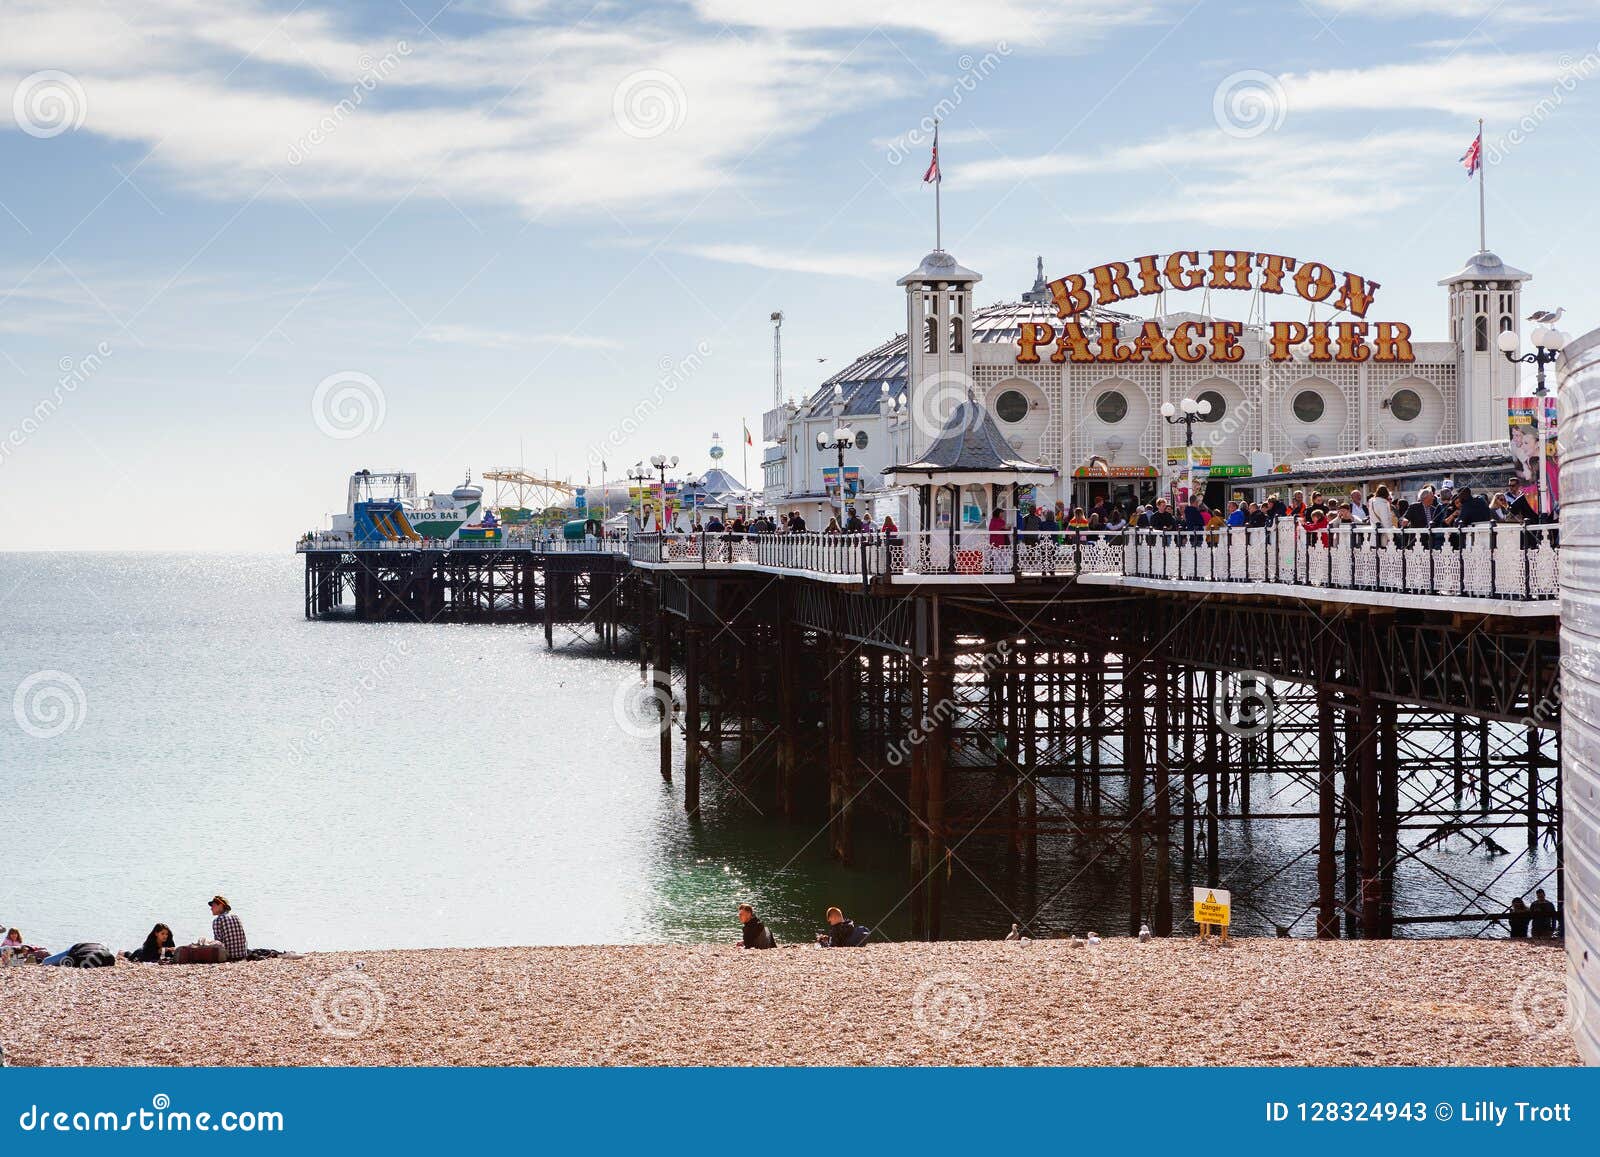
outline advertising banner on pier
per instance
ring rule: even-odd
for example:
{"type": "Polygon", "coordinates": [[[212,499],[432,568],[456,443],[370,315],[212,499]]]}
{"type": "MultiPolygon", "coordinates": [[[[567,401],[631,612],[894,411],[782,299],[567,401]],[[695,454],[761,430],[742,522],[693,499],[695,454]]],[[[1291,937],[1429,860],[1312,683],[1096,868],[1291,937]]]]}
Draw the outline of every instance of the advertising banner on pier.
{"type": "MultiPolygon", "coordinates": [[[[1541,399],[1535,396],[1508,397],[1508,425],[1512,451],[1519,478],[1535,487],[1535,493],[1527,495],[1530,504],[1536,503],[1539,495],[1540,429],[1536,419],[1541,399]]],[[[1544,464],[1545,485],[1543,490],[1553,511],[1559,507],[1557,435],[1557,398],[1553,394],[1543,397],[1544,464]]]]}
{"type": "MultiPolygon", "coordinates": [[[[845,501],[855,500],[860,488],[860,467],[847,465],[844,469],[845,491],[845,501]]],[[[837,496],[839,488],[839,467],[823,467],[824,490],[831,496],[837,496]]]]}

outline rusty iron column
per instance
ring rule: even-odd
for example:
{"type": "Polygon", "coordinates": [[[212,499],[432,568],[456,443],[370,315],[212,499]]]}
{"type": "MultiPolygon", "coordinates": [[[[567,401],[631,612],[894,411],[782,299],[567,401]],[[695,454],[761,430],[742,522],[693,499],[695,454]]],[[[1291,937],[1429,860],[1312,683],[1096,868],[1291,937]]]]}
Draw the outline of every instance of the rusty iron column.
{"type": "Polygon", "coordinates": [[[910,728],[915,729],[917,742],[911,745],[909,755],[908,807],[911,813],[910,881],[911,935],[913,939],[927,938],[927,883],[929,868],[926,773],[929,742],[924,729],[928,708],[926,678],[921,658],[913,656],[908,660],[910,728]]]}
{"type": "Polygon", "coordinates": [[[793,819],[796,813],[795,784],[799,740],[795,681],[799,647],[797,630],[785,616],[778,625],[778,723],[780,732],[778,754],[778,788],[779,808],[787,818],[793,819]]]}
{"type": "Polygon", "coordinates": [[[659,743],[659,766],[663,781],[670,783],[672,778],[673,748],[672,744],[673,704],[671,669],[672,642],[670,616],[662,604],[661,589],[658,580],[656,628],[652,656],[654,694],[661,713],[659,743]]]}
{"type": "Polygon", "coordinates": [[[936,941],[941,935],[944,886],[948,866],[946,862],[947,846],[945,803],[946,758],[951,740],[951,719],[953,712],[954,662],[943,639],[935,639],[936,650],[930,662],[928,686],[929,712],[933,716],[934,728],[929,741],[923,745],[926,750],[926,813],[929,836],[928,939],[936,941]]]}
{"type": "Polygon", "coordinates": [[[1395,875],[1398,859],[1399,810],[1399,760],[1397,704],[1386,701],[1379,704],[1380,725],[1379,744],[1379,934],[1385,938],[1392,938],[1394,926],[1395,875]]]}
{"type": "Polygon", "coordinates": [[[702,672],[702,632],[699,626],[692,623],[685,628],[684,653],[685,719],[685,809],[692,816],[699,815],[700,799],[701,728],[700,683],[702,672]]]}
{"type": "Polygon", "coordinates": [[[1338,870],[1336,850],[1338,793],[1337,784],[1336,710],[1333,693],[1329,688],[1319,686],[1316,691],[1318,719],[1319,756],[1318,779],[1319,823],[1317,875],[1319,903],[1317,934],[1318,939],[1338,939],[1340,932],[1339,906],[1336,893],[1338,870]]]}
{"type": "Polygon", "coordinates": [[[1128,665],[1125,656],[1122,678],[1124,726],[1123,743],[1128,795],[1127,806],[1130,850],[1128,875],[1130,891],[1129,934],[1136,937],[1143,922],[1143,830],[1145,822],[1145,804],[1144,800],[1146,767],[1145,718],[1146,709],[1145,690],[1147,678],[1143,659],[1128,665]]]}
{"type": "Polygon", "coordinates": [[[1170,731],[1171,717],[1171,672],[1166,661],[1160,658],[1154,664],[1155,784],[1155,892],[1151,931],[1158,936],[1171,936],[1173,915],[1170,873],[1171,793],[1170,731]]]}
{"type": "MultiPolygon", "coordinates": [[[[1358,694],[1356,718],[1357,744],[1355,755],[1359,779],[1360,888],[1359,892],[1361,936],[1364,940],[1381,937],[1381,837],[1379,817],[1378,733],[1379,727],[1377,702],[1369,687],[1362,687],[1358,694]]],[[[1369,650],[1373,646],[1370,624],[1362,623],[1362,650],[1369,650]]],[[[1363,670],[1373,671],[1377,666],[1363,663],[1363,670]]]]}

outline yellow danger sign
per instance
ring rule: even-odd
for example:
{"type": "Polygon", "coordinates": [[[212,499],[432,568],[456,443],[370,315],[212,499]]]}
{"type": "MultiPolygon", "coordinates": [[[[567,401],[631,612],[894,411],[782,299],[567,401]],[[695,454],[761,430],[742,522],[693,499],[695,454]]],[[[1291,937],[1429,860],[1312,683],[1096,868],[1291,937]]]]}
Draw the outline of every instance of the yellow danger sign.
{"type": "Polygon", "coordinates": [[[1193,892],[1193,918],[1195,923],[1201,925],[1210,925],[1225,928],[1230,924],[1231,895],[1229,891],[1219,888],[1194,887],[1193,892]]]}

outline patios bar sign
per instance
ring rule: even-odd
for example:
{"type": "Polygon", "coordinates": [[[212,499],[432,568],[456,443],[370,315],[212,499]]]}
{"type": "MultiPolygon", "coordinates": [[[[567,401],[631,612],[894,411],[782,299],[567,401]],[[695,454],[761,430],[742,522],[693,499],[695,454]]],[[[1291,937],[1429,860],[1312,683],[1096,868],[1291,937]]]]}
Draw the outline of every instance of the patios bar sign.
{"type": "Polygon", "coordinates": [[[1272,361],[1289,361],[1297,347],[1304,345],[1311,362],[1413,362],[1410,326],[1400,322],[1364,320],[1380,284],[1350,273],[1339,273],[1321,262],[1301,262],[1285,255],[1213,249],[1203,261],[1200,251],[1179,251],[1166,256],[1146,255],[1127,262],[1112,262],[1050,282],[1048,287],[1062,323],[1026,322],[1020,326],[1017,363],[1037,363],[1048,346],[1051,362],[1239,362],[1245,357],[1242,322],[1185,320],[1167,333],[1158,320],[1144,321],[1136,337],[1119,339],[1117,322],[1102,321],[1087,330],[1075,318],[1085,310],[1173,290],[1218,289],[1294,295],[1351,314],[1356,320],[1269,323],[1264,347],[1272,361]]]}

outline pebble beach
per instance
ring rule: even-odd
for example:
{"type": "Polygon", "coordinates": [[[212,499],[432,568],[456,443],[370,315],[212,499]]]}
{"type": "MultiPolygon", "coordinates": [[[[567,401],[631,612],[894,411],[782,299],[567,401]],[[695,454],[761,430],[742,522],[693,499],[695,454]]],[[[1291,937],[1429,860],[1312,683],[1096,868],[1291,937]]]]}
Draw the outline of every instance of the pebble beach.
{"type": "Polygon", "coordinates": [[[1565,960],[1558,945],[1499,941],[1333,942],[1245,939],[1226,946],[1186,939],[1148,942],[1114,939],[1081,947],[1068,942],[897,944],[828,951],[802,946],[750,953],[731,946],[598,946],[336,953],[218,966],[135,966],[80,971],[32,966],[0,970],[0,1042],[7,1065],[1576,1065],[1565,1005],[1565,960]]]}

